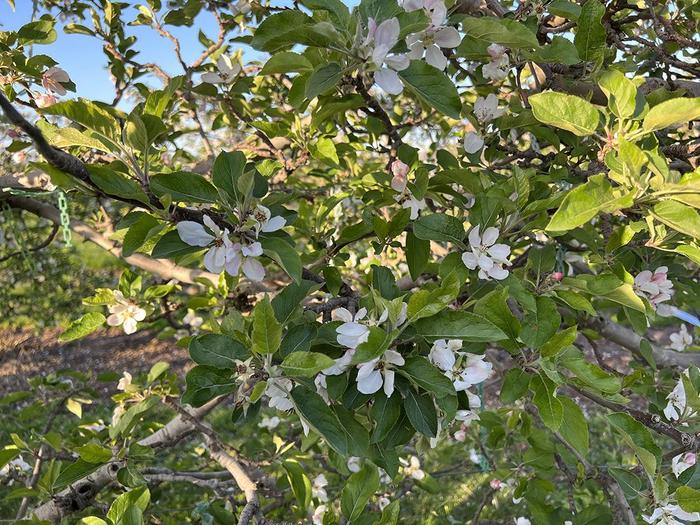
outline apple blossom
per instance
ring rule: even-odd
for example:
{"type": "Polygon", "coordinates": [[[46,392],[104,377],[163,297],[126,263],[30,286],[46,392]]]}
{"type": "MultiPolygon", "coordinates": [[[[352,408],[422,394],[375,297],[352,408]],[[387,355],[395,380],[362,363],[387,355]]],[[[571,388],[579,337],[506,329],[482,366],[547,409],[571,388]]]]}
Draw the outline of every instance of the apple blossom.
{"type": "Polygon", "coordinates": [[[122,326],[125,333],[129,335],[135,333],[137,329],[137,322],[143,321],[146,316],[146,311],[133,302],[125,298],[121,291],[115,291],[114,296],[116,303],[107,307],[111,315],[107,319],[108,326],[122,326]]]}
{"type": "Polygon", "coordinates": [[[117,390],[124,391],[126,391],[129,386],[131,385],[132,381],[132,376],[129,372],[125,371],[124,370],[122,378],[121,377],[119,381],[117,386],[117,390]]]}
{"type": "Polygon", "coordinates": [[[280,424],[281,420],[278,416],[271,416],[273,417],[264,416],[258,424],[258,428],[264,428],[268,430],[272,430],[276,428],[280,424]]]}
{"type": "Polygon", "coordinates": [[[683,351],[689,346],[693,343],[693,338],[691,334],[687,331],[686,325],[681,325],[680,332],[673,333],[669,336],[671,343],[669,347],[677,351],[683,351]]]}
{"type": "Polygon", "coordinates": [[[329,484],[324,474],[322,473],[314,477],[312,484],[312,496],[322,503],[328,502],[328,496],[325,487],[329,484]]]}
{"type": "Polygon", "coordinates": [[[692,522],[700,521],[700,512],[688,512],[683,510],[679,505],[666,502],[657,507],[650,515],[644,515],[642,516],[645,522],[651,525],[684,525],[684,523],[689,521],[692,522]]]}
{"type": "Polygon", "coordinates": [[[388,56],[390,51],[397,43],[399,39],[400,27],[398,19],[394,18],[383,21],[378,26],[374,18],[369,18],[366,37],[359,51],[363,57],[370,58],[376,70],[374,74],[374,80],[383,90],[392,95],[399,95],[403,90],[403,85],[397,72],[405,69],[409,66],[410,60],[407,54],[388,56]]]}
{"type": "Polygon", "coordinates": [[[439,339],[434,342],[428,357],[431,363],[432,363],[443,371],[452,371],[456,362],[456,354],[462,347],[462,340],[451,340],[439,339]]]}
{"type": "Polygon", "coordinates": [[[285,226],[286,220],[280,216],[272,216],[271,211],[266,207],[262,205],[257,205],[255,209],[252,213],[252,216],[255,223],[255,230],[257,235],[262,232],[265,233],[274,232],[279,230],[285,226]]]}
{"type": "Polygon", "coordinates": [[[508,73],[509,58],[504,47],[498,44],[492,44],[486,49],[491,59],[488,63],[481,67],[484,78],[497,81],[503,80],[507,77],[508,73]]]}
{"type": "Polygon", "coordinates": [[[213,84],[224,83],[232,83],[241,71],[241,67],[239,63],[234,61],[228,55],[222,54],[217,60],[216,64],[218,72],[206,72],[201,75],[201,80],[204,82],[213,84]]]}
{"type": "Polygon", "coordinates": [[[40,94],[33,97],[36,104],[38,108],[46,108],[56,104],[57,100],[55,96],[51,94],[40,94]]]}
{"type": "Polygon", "coordinates": [[[312,517],[312,521],[313,525],[323,525],[324,520],[324,516],[327,511],[327,505],[322,504],[315,508],[312,517]]]}
{"type": "Polygon", "coordinates": [[[67,72],[59,67],[54,66],[47,69],[42,76],[42,85],[48,92],[56,94],[60,96],[66,95],[67,92],[65,88],[62,84],[70,82],[70,78],[67,72]]]}
{"type": "Polygon", "coordinates": [[[424,471],[420,468],[421,466],[420,460],[416,456],[412,455],[408,460],[401,458],[399,460],[402,466],[401,470],[404,476],[412,478],[416,480],[420,480],[424,479],[426,475],[424,471]]]}
{"type": "Polygon", "coordinates": [[[645,270],[639,273],[634,279],[634,289],[637,294],[647,299],[651,305],[655,308],[661,303],[670,300],[673,293],[673,283],[669,280],[667,275],[668,269],[666,266],[660,266],[653,273],[649,270],[645,270]]]}
{"type": "Polygon", "coordinates": [[[499,230],[494,227],[487,228],[481,236],[480,233],[480,226],[476,225],[469,233],[468,238],[471,251],[465,252],[462,256],[462,260],[466,267],[472,270],[479,268],[478,275],[480,279],[488,280],[492,278],[498,280],[506,279],[509,273],[505,268],[504,270],[503,265],[509,266],[512,264],[507,260],[510,253],[510,247],[504,244],[496,244],[499,234],[499,230]]]}
{"type": "Polygon", "coordinates": [[[479,121],[479,122],[484,123],[489,122],[501,116],[505,113],[505,109],[499,108],[498,105],[498,99],[495,94],[491,93],[486,97],[478,97],[474,105],[474,114],[479,121]]]}
{"type": "Polygon", "coordinates": [[[269,406],[276,409],[284,412],[291,409],[294,406],[289,396],[293,386],[293,382],[288,378],[278,376],[276,377],[268,377],[266,388],[264,393],[269,397],[269,406]]]}
{"type": "Polygon", "coordinates": [[[392,368],[396,366],[402,366],[405,362],[404,358],[397,352],[393,350],[386,350],[382,356],[362,364],[358,365],[357,382],[357,388],[361,393],[370,394],[377,392],[383,385],[383,390],[388,398],[394,393],[394,383],[395,373],[392,368]]]}
{"type": "Polygon", "coordinates": [[[686,470],[692,467],[696,464],[697,457],[694,452],[686,452],[675,456],[672,459],[672,471],[677,478],[686,470]]]}
{"type": "Polygon", "coordinates": [[[204,265],[209,271],[217,274],[221,272],[232,255],[233,244],[229,237],[229,229],[222,230],[208,215],[203,215],[203,221],[209,231],[200,223],[192,221],[182,221],[177,224],[177,231],[182,241],[192,246],[210,247],[204,257],[204,265]]]}
{"type": "Polygon", "coordinates": [[[448,62],[441,49],[452,49],[460,45],[461,38],[456,28],[446,25],[447,13],[444,0],[418,0],[404,3],[403,7],[408,12],[421,9],[430,17],[430,24],[426,29],[418,33],[409,34],[406,38],[406,43],[410,50],[409,57],[415,61],[424,57],[427,63],[440,70],[444,70],[448,62]]]}
{"type": "Polygon", "coordinates": [[[238,275],[241,269],[246,277],[252,281],[258,282],[263,280],[265,276],[265,270],[262,264],[256,259],[263,254],[263,249],[261,243],[257,241],[249,244],[236,243],[231,246],[225,265],[226,272],[233,276],[238,275]]]}
{"type": "Polygon", "coordinates": [[[355,313],[354,317],[347,309],[340,307],[333,312],[333,318],[344,322],[336,329],[337,335],[337,343],[351,349],[355,349],[361,344],[368,340],[370,332],[368,326],[358,322],[365,318],[367,314],[366,308],[362,308],[355,313]]]}
{"type": "Polygon", "coordinates": [[[349,471],[355,473],[360,471],[361,469],[361,461],[359,457],[355,456],[349,456],[346,462],[347,467],[349,471]]]}
{"type": "Polygon", "coordinates": [[[484,139],[478,132],[471,131],[466,133],[464,137],[463,147],[468,154],[473,154],[479,152],[483,148],[484,144],[484,139]]]}

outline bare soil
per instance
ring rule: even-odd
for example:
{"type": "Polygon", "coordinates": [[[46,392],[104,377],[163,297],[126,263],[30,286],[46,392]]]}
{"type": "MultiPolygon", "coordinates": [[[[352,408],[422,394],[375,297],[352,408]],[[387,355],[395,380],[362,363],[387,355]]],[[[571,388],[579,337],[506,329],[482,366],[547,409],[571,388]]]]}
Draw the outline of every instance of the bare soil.
{"type": "Polygon", "coordinates": [[[95,333],[88,337],[74,342],[62,343],[57,340],[60,330],[48,331],[38,336],[22,330],[8,330],[0,331],[0,396],[27,388],[27,379],[33,377],[67,369],[96,374],[107,372],[121,373],[127,371],[134,375],[148,371],[152,365],[159,361],[170,362],[171,369],[183,377],[185,372],[191,365],[186,348],[177,347],[173,339],[165,341],[157,339],[153,333],[141,332],[131,335],[126,335],[118,329],[111,329],[95,333]]]}

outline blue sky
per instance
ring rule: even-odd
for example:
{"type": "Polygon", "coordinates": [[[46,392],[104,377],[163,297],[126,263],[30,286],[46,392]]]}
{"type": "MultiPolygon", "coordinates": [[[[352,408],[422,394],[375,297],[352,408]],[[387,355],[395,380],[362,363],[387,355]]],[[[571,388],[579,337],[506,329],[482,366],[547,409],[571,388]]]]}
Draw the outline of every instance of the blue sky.
{"type": "MultiPolygon", "coordinates": [[[[57,61],[61,67],[67,71],[77,87],[77,95],[96,100],[111,102],[114,96],[114,90],[106,67],[107,61],[99,39],[84,35],[64,34],[59,23],[57,41],[47,46],[35,46],[35,53],[47,54],[57,61]]],[[[128,26],[125,31],[138,37],[136,48],[140,53],[135,59],[141,62],[155,62],[170,74],[182,74],[182,69],[175,56],[171,42],[161,37],[149,27],[137,26],[128,26]]],[[[210,38],[215,40],[219,28],[210,13],[202,13],[196,20],[193,28],[169,27],[172,33],[181,40],[183,56],[189,64],[203,51],[203,45],[196,39],[200,28],[210,38]]],[[[32,0],[16,0],[16,9],[14,13],[6,0],[0,0],[0,30],[14,30],[31,21],[32,0]]],[[[258,58],[259,54],[247,48],[244,59],[258,58]]],[[[128,21],[135,18],[137,11],[132,8],[125,17],[128,21]]],[[[284,5],[290,3],[286,0],[273,3],[277,5],[284,5]]],[[[89,28],[92,23],[86,22],[89,28]]],[[[349,4],[357,3],[350,0],[349,4]]],[[[234,43],[233,50],[238,46],[234,43]]]]}

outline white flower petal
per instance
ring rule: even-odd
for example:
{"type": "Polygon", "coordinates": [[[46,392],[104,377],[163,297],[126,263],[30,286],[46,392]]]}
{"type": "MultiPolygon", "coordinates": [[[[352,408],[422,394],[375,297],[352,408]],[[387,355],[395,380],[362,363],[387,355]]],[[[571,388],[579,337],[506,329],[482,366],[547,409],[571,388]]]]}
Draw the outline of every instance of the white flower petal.
{"type": "Polygon", "coordinates": [[[215,238],[205,231],[204,227],[200,223],[192,221],[182,221],[177,224],[177,231],[182,241],[192,246],[206,246],[212,242],[215,238]]]}

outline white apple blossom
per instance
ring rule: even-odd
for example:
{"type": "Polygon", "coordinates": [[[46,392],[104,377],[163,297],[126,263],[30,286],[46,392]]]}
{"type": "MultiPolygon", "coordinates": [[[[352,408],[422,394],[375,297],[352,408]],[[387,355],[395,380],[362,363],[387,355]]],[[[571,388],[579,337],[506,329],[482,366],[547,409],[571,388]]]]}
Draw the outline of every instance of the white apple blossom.
{"type": "Polygon", "coordinates": [[[238,275],[241,269],[246,277],[252,281],[257,282],[262,281],[265,276],[265,270],[262,264],[256,259],[263,254],[263,249],[261,243],[257,241],[249,244],[236,243],[231,246],[225,266],[227,273],[234,276],[238,275]]]}
{"type": "Polygon", "coordinates": [[[397,72],[406,69],[410,63],[410,59],[406,54],[389,56],[390,50],[398,43],[400,31],[399,20],[395,17],[384,21],[378,25],[373,18],[369,18],[366,37],[359,51],[363,58],[370,59],[375,69],[374,80],[380,88],[392,95],[399,95],[403,90],[403,85],[397,72]]]}
{"type": "Polygon", "coordinates": [[[328,496],[325,487],[329,484],[324,474],[322,473],[315,477],[312,483],[312,496],[322,503],[328,502],[328,496]]]}
{"type": "Polygon", "coordinates": [[[361,469],[361,462],[359,457],[354,456],[350,456],[347,460],[346,464],[349,471],[355,473],[360,471],[361,469]]]}
{"type": "Polygon", "coordinates": [[[196,312],[192,309],[188,309],[186,315],[183,317],[182,322],[187,325],[194,329],[198,329],[203,324],[204,320],[202,317],[196,315],[196,312]]]}
{"type": "Polygon", "coordinates": [[[691,334],[687,331],[686,325],[681,325],[680,331],[670,335],[670,339],[671,343],[669,346],[673,349],[677,351],[683,351],[689,346],[693,343],[693,338],[691,334]]]}
{"type": "MultiPolygon", "coordinates": [[[[462,428],[468,428],[473,421],[477,421],[481,420],[477,412],[470,410],[465,409],[463,410],[458,410],[455,416],[455,420],[463,422],[462,428]]],[[[470,401],[470,405],[473,408],[478,408],[478,406],[472,406],[470,401]]]]}
{"type": "Polygon", "coordinates": [[[499,117],[504,114],[505,109],[498,107],[498,99],[495,94],[491,93],[486,97],[478,97],[474,105],[474,114],[479,121],[483,123],[489,122],[499,117]]]}
{"type": "Polygon", "coordinates": [[[419,459],[413,455],[407,460],[401,457],[399,460],[402,466],[401,471],[404,476],[412,478],[416,480],[420,480],[424,479],[426,475],[424,471],[420,468],[421,464],[419,459]]]}
{"type": "Polygon", "coordinates": [[[121,291],[115,291],[114,296],[116,303],[107,307],[111,315],[106,319],[109,326],[121,326],[126,334],[132,334],[136,332],[137,328],[137,323],[144,320],[146,316],[146,311],[133,302],[125,298],[121,291]]]}
{"type": "Polygon", "coordinates": [[[484,144],[484,139],[478,132],[471,131],[466,133],[464,137],[463,147],[468,154],[473,154],[479,152],[483,148],[484,144]]]}
{"type": "Polygon", "coordinates": [[[416,199],[408,190],[408,195],[404,196],[395,196],[395,200],[401,203],[402,207],[406,209],[410,209],[410,219],[415,220],[417,219],[421,211],[427,207],[427,205],[424,199],[416,199]]]}
{"type": "Polygon", "coordinates": [[[277,377],[268,377],[265,393],[269,398],[269,407],[282,411],[287,411],[294,407],[289,395],[293,386],[293,382],[287,378],[277,376],[277,377]]]}
{"type": "Polygon", "coordinates": [[[383,511],[387,506],[391,504],[391,500],[388,497],[384,496],[380,496],[377,501],[377,504],[380,511],[383,511]]]}
{"type": "Polygon", "coordinates": [[[323,525],[324,516],[327,511],[327,505],[323,504],[315,508],[314,512],[312,516],[312,521],[313,525],[323,525]]]}
{"type": "Polygon", "coordinates": [[[337,336],[337,343],[351,349],[355,349],[361,344],[367,341],[369,337],[370,331],[368,326],[359,322],[365,318],[367,314],[367,308],[362,308],[353,316],[347,309],[340,307],[333,312],[333,319],[343,321],[343,324],[336,328],[337,336]]]}
{"type": "MultiPolygon", "coordinates": [[[[687,408],[687,398],[683,378],[681,377],[674,388],[666,398],[669,401],[663,411],[666,418],[672,421],[680,419],[686,412],[687,408]]],[[[692,410],[687,416],[695,413],[692,410]]],[[[683,374],[688,375],[687,369],[683,374]]]]}
{"type": "Polygon", "coordinates": [[[515,523],[515,525],[531,525],[531,521],[528,519],[524,517],[518,517],[514,519],[515,523]]]}
{"type": "Polygon", "coordinates": [[[18,456],[10,461],[1,468],[0,469],[0,476],[4,476],[8,475],[12,471],[18,470],[22,472],[32,472],[32,466],[24,460],[22,456],[18,456]]]}
{"type": "Polygon", "coordinates": [[[268,430],[273,430],[279,425],[281,421],[278,416],[267,417],[269,416],[264,416],[258,424],[258,428],[264,428],[268,430]]]}
{"type": "Polygon", "coordinates": [[[700,512],[688,512],[683,510],[679,505],[666,502],[655,509],[651,515],[642,515],[644,521],[651,525],[683,525],[687,522],[693,522],[700,521],[700,512]]]}
{"type": "Polygon", "coordinates": [[[208,215],[203,215],[203,221],[209,231],[200,223],[192,221],[182,221],[177,224],[177,231],[182,241],[192,246],[210,247],[204,257],[204,266],[211,272],[216,274],[221,273],[232,254],[232,249],[233,245],[229,237],[229,231],[226,227],[223,231],[208,215]]]}
{"type": "MultiPolygon", "coordinates": [[[[460,375],[459,382],[455,384],[455,388],[459,391],[464,387],[465,389],[483,382],[492,374],[493,364],[485,360],[486,355],[481,355],[466,353],[464,355],[467,360],[462,363],[463,367],[462,372],[460,375]]],[[[470,398],[470,403],[473,401],[470,398]]]]}
{"type": "Polygon", "coordinates": [[[673,293],[673,284],[667,277],[668,267],[662,266],[656,269],[653,273],[649,270],[645,270],[639,273],[634,279],[634,283],[633,288],[638,295],[647,299],[654,309],[661,303],[670,300],[673,293]]]}
{"type": "Polygon", "coordinates": [[[370,394],[377,392],[383,385],[383,390],[388,398],[394,393],[394,384],[395,374],[393,367],[398,366],[402,366],[405,362],[404,358],[397,352],[393,350],[386,350],[382,356],[365,363],[358,365],[357,382],[357,388],[361,393],[370,394]]]}
{"type": "Polygon", "coordinates": [[[241,67],[238,62],[234,62],[230,56],[223,54],[217,59],[216,65],[218,72],[206,72],[201,75],[201,80],[207,83],[216,84],[223,83],[227,84],[233,82],[241,71],[241,67]]]}
{"type": "Polygon", "coordinates": [[[42,85],[48,92],[56,94],[60,96],[66,95],[67,92],[65,88],[62,84],[70,82],[70,78],[67,72],[59,67],[54,66],[47,69],[42,76],[42,85]]]}
{"type": "Polygon", "coordinates": [[[125,371],[124,371],[122,376],[119,381],[117,385],[117,390],[124,391],[126,391],[128,387],[132,384],[132,376],[129,372],[125,371]]]}
{"type": "Polygon", "coordinates": [[[436,68],[442,70],[446,68],[448,61],[441,49],[452,49],[460,45],[461,39],[458,31],[454,27],[446,25],[447,17],[447,11],[444,0],[415,0],[404,2],[403,7],[408,12],[422,9],[430,19],[430,24],[426,29],[418,33],[409,34],[406,38],[406,43],[410,50],[409,58],[418,60],[425,56],[426,62],[436,68]]]}
{"type": "Polygon", "coordinates": [[[481,68],[484,78],[496,81],[503,80],[508,74],[509,58],[504,47],[498,44],[493,44],[486,48],[491,60],[481,68]]]}
{"type": "Polygon", "coordinates": [[[696,454],[692,452],[686,452],[676,456],[672,458],[672,471],[677,478],[686,470],[692,467],[696,464],[697,458],[696,454]]]}
{"type": "Polygon", "coordinates": [[[440,339],[435,341],[431,349],[428,357],[430,362],[445,372],[452,371],[456,362],[456,354],[462,347],[462,340],[450,340],[440,339]]]}
{"type": "Polygon", "coordinates": [[[245,14],[249,13],[252,9],[252,7],[249,0],[239,0],[231,6],[231,11],[233,15],[241,14],[245,14]]]}
{"type": "Polygon", "coordinates": [[[286,220],[280,216],[272,216],[271,211],[266,207],[258,204],[251,214],[255,224],[254,228],[257,236],[261,232],[266,233],[278,231],[286,225],[286,220]]]}
{"type": "Polygon", "coordinates": [[[468,236],[471,251],[465,252],[462,256],[462,260],[466,267],[472,270],[479,268],[478,275],[480,279],[490,280],[492,278],[498,280],[502,280],[508,277],[509,272],[502,267],[512,265],[508,260],[510,253],[510,247],[504,244],[495,244],[500,234],[499,230],[494,227],[487,228],[481,236],[480,233],[480,226],[476,225],[470,232],[468,236]]]}

